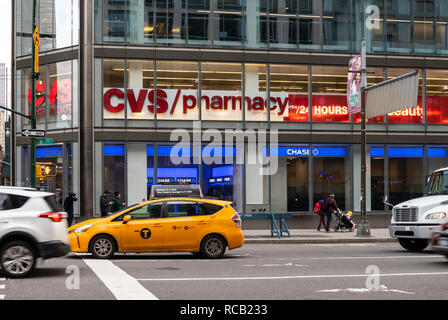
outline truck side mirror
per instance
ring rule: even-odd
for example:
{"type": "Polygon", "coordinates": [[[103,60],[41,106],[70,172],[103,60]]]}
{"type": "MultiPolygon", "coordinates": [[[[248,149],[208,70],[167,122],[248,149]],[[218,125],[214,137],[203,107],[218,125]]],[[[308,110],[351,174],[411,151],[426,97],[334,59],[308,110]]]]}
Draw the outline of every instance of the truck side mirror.
{"type": "Polygon", "coordinates": [[[388,195],[384,196],[383,201],[383,203],[392,207],[394,207],[394,205],[387,202],[388,200],[388,196],[386,196],[388,195]]]}

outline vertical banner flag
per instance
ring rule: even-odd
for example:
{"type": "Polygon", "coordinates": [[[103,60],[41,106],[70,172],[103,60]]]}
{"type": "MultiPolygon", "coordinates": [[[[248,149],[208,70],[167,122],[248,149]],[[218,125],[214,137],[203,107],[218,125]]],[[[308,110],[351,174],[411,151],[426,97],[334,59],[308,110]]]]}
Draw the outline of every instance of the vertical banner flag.
{"type": "Polygon", "coordinates": [[[347,103],[349,110],[349,114],[359,113],[361,110],[361,67],[361,55],[358,55],[350,60],[349,67],[347,86],[347,103]]]}

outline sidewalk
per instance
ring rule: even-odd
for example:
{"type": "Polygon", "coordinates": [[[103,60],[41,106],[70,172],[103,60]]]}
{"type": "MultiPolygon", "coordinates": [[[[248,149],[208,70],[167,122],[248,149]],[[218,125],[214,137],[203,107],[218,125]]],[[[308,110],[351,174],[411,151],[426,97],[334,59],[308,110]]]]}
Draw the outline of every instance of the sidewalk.
{"type": "Polygon", "coordinates": [[[391,242],[398,241],[395,239],[390,237],[389,233],[389,229],[383,228],[385,229],[371,229],[371,236],[357,236],[357,231],[349,232],[335,232],[333,231],[328,233],[320,231],[320,232],[314,229],[299,229],[289,230],[291,235],[289,238],[287,233],[283,233],[282,238],[279,238],[276,234],[272,237],[269,229],[261,230],[242,230],[245,237],[245,244],[276,244],[280,243],[293,244],[315,244],[338,243],[368,243],[391,242]]]}

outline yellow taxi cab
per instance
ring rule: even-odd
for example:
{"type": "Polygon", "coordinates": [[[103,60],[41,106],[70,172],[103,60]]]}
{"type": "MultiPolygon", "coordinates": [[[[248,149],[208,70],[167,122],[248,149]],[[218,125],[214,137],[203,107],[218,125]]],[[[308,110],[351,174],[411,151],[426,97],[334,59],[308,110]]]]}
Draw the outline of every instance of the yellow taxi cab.
{"type": "Polygon", "coordinates": [[[241,228],[241,218],[228,201],[204,199],[201,194],[181,192],[192,188],[184,188],[179,193],[180,185],[174,188],[155,186],[151,192],[151,200],[139,203],[106,217],[84,221],[69,228],[69,239],[72,251],[79,253],[91,253],[93,257],[106,259],[110,258],[117,252],[191,252],[207,258],[221,258],[226,250],[241,247],[245,241],[241,228]]]}

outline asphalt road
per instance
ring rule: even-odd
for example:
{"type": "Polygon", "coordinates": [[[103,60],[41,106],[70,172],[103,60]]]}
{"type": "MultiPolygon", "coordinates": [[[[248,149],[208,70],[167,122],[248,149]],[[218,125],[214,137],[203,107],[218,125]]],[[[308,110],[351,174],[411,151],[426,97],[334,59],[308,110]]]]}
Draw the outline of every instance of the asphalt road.
{"type": "Polygon", "coordinates": [[[119,255],[110,260],[96,260],[87,255],[71,254],[63,258],[48,260],[40,264],[31,278],[17,280],[0,278],[0,299],[11,300],[21,299],[78,300],[140,299],[159,300],[298,300],[317,299],[322,300],[343,299],[358,300],[447,299],[448,285],[448,260],[443,256],[435,254],[428,250],[421,253],[405,252],[397,243],[376,243],[372,244],[303,244],[261,245],[249,244],[227,253],[222,260],[208,260],[197,258],[190,254],[135,254],[119,255]]]}

